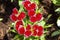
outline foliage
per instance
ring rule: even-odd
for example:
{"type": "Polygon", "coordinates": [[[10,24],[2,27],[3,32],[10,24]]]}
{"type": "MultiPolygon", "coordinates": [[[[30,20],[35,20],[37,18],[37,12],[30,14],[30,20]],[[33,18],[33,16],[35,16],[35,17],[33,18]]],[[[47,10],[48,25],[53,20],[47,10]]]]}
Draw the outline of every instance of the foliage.
{"type": "Polygon", "coordinates": [[[55,5],[60,6],[60,0],[52,0],[52,1],[55,5]]]}
{"type": "Polygon", "coordinates": [[[60,8],[58,8],[54,11],[57,12],[59,15],[60,11],[60,8]]]}
{"type": "Polygon", "coordinates": [[[53,37],[59,35],[60,35],[60,30],[56,30],[58,31],[53,32],[51,36],[53,37]]]}
{"type": "Polygon", "coordinates": [[[4,18],[0,18],[0,21],[4,20],[2,19],[4,18]]]}
{"type": "Polygon", "coordinates": [[[57,22],[57,26],[60,27],[60,17],[58,17],[57,22]]]}

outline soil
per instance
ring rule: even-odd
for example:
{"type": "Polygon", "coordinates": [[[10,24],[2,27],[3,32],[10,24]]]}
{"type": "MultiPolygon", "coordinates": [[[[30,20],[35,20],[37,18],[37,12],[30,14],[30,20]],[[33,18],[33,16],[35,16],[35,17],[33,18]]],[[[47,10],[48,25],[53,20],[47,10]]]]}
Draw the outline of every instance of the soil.
{"type": "MultiPolygon", "coordinates": [[[[1,0],[0,1],[0,18],[3,18],[3,20],[4,21],[0,22],[0,40],[13,40],[14,35],[15,33],[10,32],[9,34],[8,31],[11,30],[10,25],[12,22],[9,18],[10,14],[12,13],[12,9],[15,7],[19,10],[18,0],[14,0],[14,2],[11,2],[11,0],[3,0],[5,1],[1,0]]],[[[47,21],[47,24],[52,24],[53,23],[54,24],[53,27],[47,29],[50,31],[47,33],[46,40],[60,40],[60,35],[54,36],[56,37],[51,37],[51,33],[55,31],[60,29],[60,27],[59,29],[56,23],[57,19],[59,16],[60,15],[56,14],[57,13],[53,11],[58,7],[54,5],[51,1],[52,0],[39,0],[40,2],[39,8],[40,7],[44,6],[43,7],[44,12],[43,10],[43,16],[46,17],[49,15],[47,14],[52,14],[51,18],[47,21]]]]}

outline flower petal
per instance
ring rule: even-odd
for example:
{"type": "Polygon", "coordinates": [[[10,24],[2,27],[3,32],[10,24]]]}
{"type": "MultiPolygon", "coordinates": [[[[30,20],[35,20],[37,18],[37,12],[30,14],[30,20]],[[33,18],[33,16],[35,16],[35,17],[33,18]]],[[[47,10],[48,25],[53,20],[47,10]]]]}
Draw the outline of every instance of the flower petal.
{"type": "Polygon", "coordinates": [[[11,13],[10,18],[12,21],[16,21],[17,19],[17,18],[13,13],[12,15],[11,13]]]}
{"type": "Polygon", "coordinates": [[[25,34],[26,38],[27,37],[31,36],[32,32],[30,31],[26,31],[25,34]]]}
{"type": "Polygon", "coordinates": [[[30,17],[30,21],[32,22],[36,22],[37,21],[35,16],[31,16],[33,17],[30,17]]]}
{"type": "Polygon", "coordinates": [[[18,20],[23,20],[26,16],[27,15],[23,12],[21,12],[18,17],[18,20]]]}
{"type": "Polygon", "coordinates": [[[34,15],[35,13],[35,11],[34,10],[30,10],[29,12],[28,10],[28,14],[30,17],[34,15]]]}
{"type": "Polygon", "coordinates": [[[30,30],[31,29],[31,25],[28,24],[26,28],[26,30],[30,30]]]}
{"type": "Polygon", "coordinates": [[[42,17],[42,14],[40,13],[39,12],[36,16],[37,21],[40,21],[42,17]]]}
{"type": "Polygon", "coordinates": [[[31,3],[33,4],[30,4],[31,9],[35,9],[36,8],[36,4],[35,3],[31,3]]]}
{"type": "Polygon", "coordinates": [[[13,10],[13,14],[18,14],[18,12],[17,8],[14,8],[13,10]]]}
{"type": "Polygon", "coordinates": [[[18,27],[18,32],[20,35],[24,35],[25,31],[24,27],[20,27],[19,29],[18,27]]]}
{"type": "Polygon", "coordinates": [[[19,26],[24,24],[21,22],[23,21],[17,21],[15,25],[16,32],[17,31],[18,31],[19,26]]]}

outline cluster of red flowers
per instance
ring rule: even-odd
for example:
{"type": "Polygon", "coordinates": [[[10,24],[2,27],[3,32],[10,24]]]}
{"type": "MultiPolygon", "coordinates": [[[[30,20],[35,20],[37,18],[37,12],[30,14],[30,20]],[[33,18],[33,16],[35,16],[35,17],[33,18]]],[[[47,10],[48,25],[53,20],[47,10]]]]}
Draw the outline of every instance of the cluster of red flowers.
{"type": "MultiPolygon", "coordinates": [[[[10,19],[15,22],[16,22],[15,27],[16,31],[21,35],[23,35],[27,37],[32,36],[41,36],[43,34],[43,30],[44,30],[42,26],[38,26],[37,24],[32,25],[32,26],[29,24],[26,25],[28,26],[24,26],[22,19],[23,21],[25,17],[26,19],[26,15],[25,12],[20,12],[20,14],[16,8],[14,8],[12,14],[10,15],[10,19]]],[[[35,13],[36,5],[35,3],[31,3],[30,1],[23,1],[23,5],[24,7],[28,12],[28,14],[30,22],[34,22],[33,23],[37,21],[40,21],[42,17],[42,14],[40,13],[35,13]]]]}
{"type": "Polygon", "coordinates": [[[31,23],[32,22],[40,21],[42,17],[42,14],[41,13],[37,13],[35,12],[36,6],[36,4],[34,3],[29,2],[31,1],[24,1],[23,4],[24,8],[28,11],[28,15],[30,19],[31,23]]]}

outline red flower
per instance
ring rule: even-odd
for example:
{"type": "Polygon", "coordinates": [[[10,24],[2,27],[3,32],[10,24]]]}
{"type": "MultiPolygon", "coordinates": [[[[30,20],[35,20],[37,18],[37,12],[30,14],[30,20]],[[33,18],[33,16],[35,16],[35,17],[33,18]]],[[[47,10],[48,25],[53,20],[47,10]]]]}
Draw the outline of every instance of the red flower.
{"type": "Polygon", "coordinates": [[[41,36],[43,34],[43,30],[44,30],[42,26],[34,25],[32,29],[33,29],[33,34],[31,35],[36,36],[41,36]]]}
{"type": "Polygon", "coordinates": [[[36,4],[35,3],[31,3],[33,4],[30,4],[31,9],[35,9],[36,8],[36,4]]]}
{"type": "Polygon", "coordinates": [[[32,32],[29,30],[28,29],[25,33],[26,38],[27,37],[31,36],[32,32]]]}
{"type": "Polygon", "coordinates": [[[33,30],[37,30],[38,29],[38,25],[33,25],[33,30]]]}
{"type": "Polygon", "coordinates": [[[23,21],[17,21],[15,25],[16,32],[17,31],[18,31],[19,26],[24,24],[21,22],[23,21]]]}
{"type": "Polygon", "coordinates": [[[18,17],[18,20],[23,20],[25,18],[26,14],[23,12],[21,12],[18,17]]]}
{"type": "Polygon", "coordinates": [[[40,13],[39,12],[36,16],[37,21],[40,21],[42,17],[42,14],[40,13]]]}
{"type": "Polygon", "coordinates": [[[31,29],[31,25],[28,24],[26,28],[26,30],[30,30],[31,29]]]}
{"type": "Polygon", "coordinates": [[[30,5],[31,4],[30,1],[24,1],[23,4],[26,10],[30,10],[29,4],[30,5]]]}
{"type": "Polygon", "coordinates": [[[28,11],[28,13],[29,17],[33,16],[35,13],[35,11],[33,10],[32,10],[28,11]]]}
{"type": "Polygon", "coordinates": [[[42,26],[40,26],[38,27],[38,31],[37,35],[40,36],[43,34],[43,30],[44,30],[42,26]]]}
{"type": "Polygon", "coordinates": [[[18,28],[18,32],[20,35],[24,35],[25,31],[24,27],[22,26],[18,28]]]}
{"type": "Polygon", "coordinates": [[[12,21],[16,21],[17,19],[17,18],[13,13],[12,15],[11,13],[10,18],[12,21]]]}
{"type": "Polygon", "coordinates": [[[34,3],[29,2],[31,1],[24,1],[23,4],[25,8],[27,11],[30,10],[34,10],[36,8],[36,4],[34,3]]]}
{"type": "Polygon", "coordinates": [[[14,8],[12,13],[14,14],[18,14],[18,12],[17,8],[14,8]]]}
{"type": "Polygon", "coordinates": [[[30,16],[30,21],[33,22],[40,21],[42,17],[42,14],[38,13],[38,14],[35,15],[35,13],[31,18],[30,16]]]}
{"type": "Polygon", "coordinates": [[[31,5],[31,2],[29,1],[24,1],[23,3],[24,7],[28,7],[30,3],[31,5]]]}
{"type": "Polygon", "coordinates": [[[40,36],[44,33],[39,31],[37,34],[37,36],[40,36]]]}
{"type": "Polygon", "coordinates": [[[32,22],[36,22],[37,20],[35,16],[31,16],[33,17],[30,17],[30,21],[32,22]]]}
{"type": "Polygon", "coordinates": [[[40,32],[44,30],[42,26],[39,26],[38,29],[40,32]]]}

